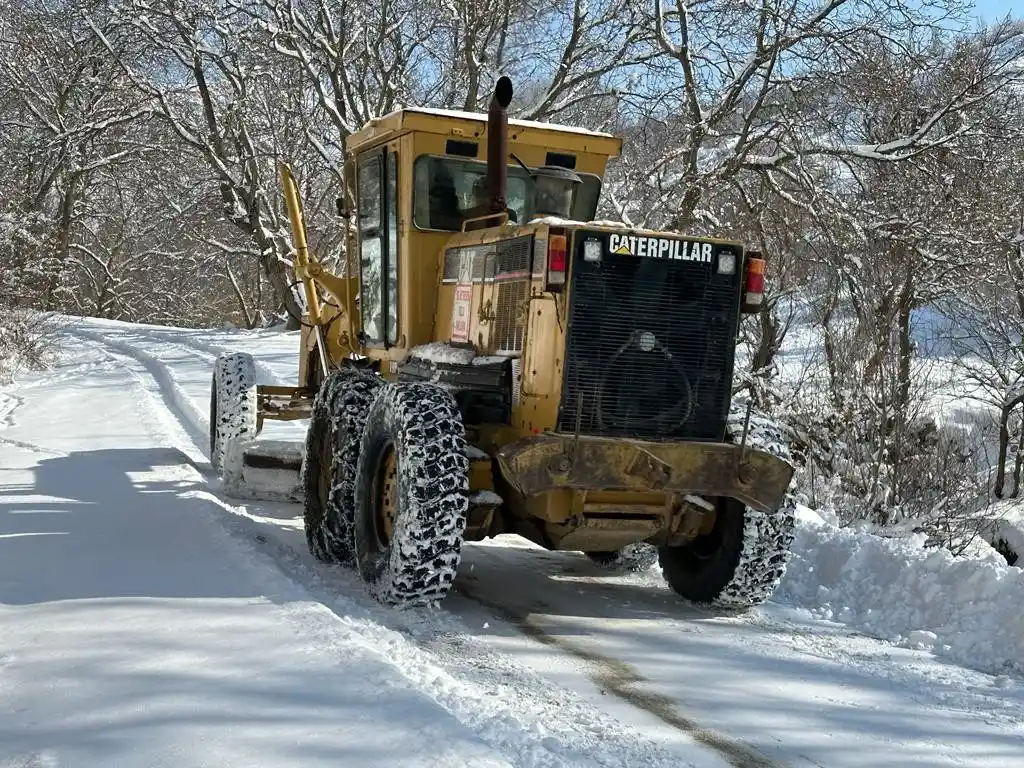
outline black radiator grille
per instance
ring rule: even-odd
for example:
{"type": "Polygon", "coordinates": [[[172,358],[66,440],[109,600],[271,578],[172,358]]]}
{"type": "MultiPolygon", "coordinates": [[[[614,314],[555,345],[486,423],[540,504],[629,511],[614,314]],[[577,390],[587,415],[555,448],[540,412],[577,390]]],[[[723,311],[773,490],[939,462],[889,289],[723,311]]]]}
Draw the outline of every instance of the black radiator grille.
{"type": "Polygon", "coordinates": [[[577,232],[572,257],[571,297],[563,391],[558,428],[563,432],[659,440],[722,440],[730,399],[742,258],[740,249],[710,244],[700,252],[705,260],[686,260],[681,244],[664,245],[652,238],[638,246],[636,240],[615,239],[611,246],[620,251],[651,252],[654,257],[611,252],[608,234],[577,232]],[[733,275],[718,274],[718,258],[724,250],[735,253],[736,268],[733,275]],[[601,241],[600,261],[585,261],[582,246],[587,239],[601,241]]]}

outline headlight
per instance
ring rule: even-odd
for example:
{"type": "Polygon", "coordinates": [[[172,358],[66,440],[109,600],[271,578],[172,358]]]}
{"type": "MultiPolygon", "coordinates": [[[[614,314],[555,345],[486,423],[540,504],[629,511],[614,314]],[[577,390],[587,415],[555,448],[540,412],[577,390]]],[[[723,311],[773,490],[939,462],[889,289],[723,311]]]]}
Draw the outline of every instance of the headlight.
{"type": "Polygon", "coordinates": [[[717,274],[731,275],[736,273],[736,254],[730,251],[724,251],[718,254],[718,259],[717,274]]]}
{"type": "Polygon", "coordinates": [[[648,331],[644,331],[639,334],[637,341],[639,349],[644,352],[652,352],[656,347],[658,342],[656,336],[652,333],[648,331]]]}
{"type": "Polygon", "coordinates": [[[603,245],[600,240],[592,239],[588,239],[584,241],[583,255],[586,262],[600,262],[602,257],[603,245]]]}

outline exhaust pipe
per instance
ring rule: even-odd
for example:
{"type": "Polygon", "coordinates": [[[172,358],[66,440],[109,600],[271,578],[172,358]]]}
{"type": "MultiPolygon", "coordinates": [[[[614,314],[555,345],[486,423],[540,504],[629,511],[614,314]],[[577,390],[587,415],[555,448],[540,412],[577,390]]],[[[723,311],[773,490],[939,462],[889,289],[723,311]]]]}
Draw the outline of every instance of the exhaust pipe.
{"type": "Polygon", "coordinates": [[[507,207],[506,201],[507,191],[507,108],[513,96],[513,88],[511,80],[503,75],[498,81],[489,106],[488,115],[487,173],[488,177],[490,212],[495,214],[504,213],[507,207]]]}

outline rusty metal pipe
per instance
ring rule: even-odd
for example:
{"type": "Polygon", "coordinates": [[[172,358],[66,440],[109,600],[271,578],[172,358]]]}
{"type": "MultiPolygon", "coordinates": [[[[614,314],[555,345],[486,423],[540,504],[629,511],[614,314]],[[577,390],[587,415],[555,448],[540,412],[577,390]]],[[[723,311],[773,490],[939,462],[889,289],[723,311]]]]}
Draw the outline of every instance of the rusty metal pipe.
{"type": "Polygon", "coordinates": [[[508,150],[507,127],[507,108],[513,96],[513,88],[511,80],[503,75],[497,82],[488,110],[488,120],[487,167],[490,213],[505,213],[507,206],[506,202],[507,192],[507,158],[508,150]]]}

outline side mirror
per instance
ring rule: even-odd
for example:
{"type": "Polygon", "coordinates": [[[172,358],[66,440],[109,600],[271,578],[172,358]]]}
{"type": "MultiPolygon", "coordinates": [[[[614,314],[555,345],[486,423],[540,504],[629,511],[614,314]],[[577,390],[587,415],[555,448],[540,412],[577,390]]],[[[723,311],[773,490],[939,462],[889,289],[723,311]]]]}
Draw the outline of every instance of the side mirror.
{"type": "Polygon", "coordinates": [[[347,219],[351,213],[347,205],[347,202],[344,195],[336,197],[336,208],[337,214],[340,218],[347,219]]]}

